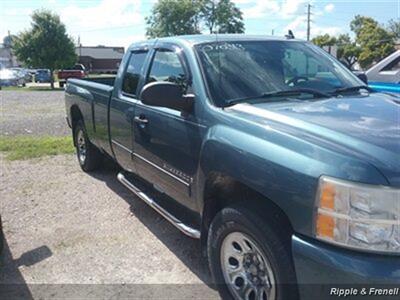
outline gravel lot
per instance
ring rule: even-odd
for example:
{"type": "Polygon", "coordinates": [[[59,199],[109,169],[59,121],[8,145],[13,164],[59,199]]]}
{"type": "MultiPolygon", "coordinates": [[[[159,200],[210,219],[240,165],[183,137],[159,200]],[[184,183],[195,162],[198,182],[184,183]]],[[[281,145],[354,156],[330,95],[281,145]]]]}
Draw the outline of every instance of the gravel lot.
{"type": "MultiPolygon", "coordinates": [[[[196,298],[209,299],[218,297],[216,291],[209,287],[210,278],[206,263],[200,253],[199,242],[183,235],[153,210],[133,195],[116,180],[116,168],[109,166],[98,172],[89,175],[81,171],[74,155],[66,155],[21,161],[7,161],[0,155],[1,162],[0,185],[0,208],[6,240],[5,250],[0,262],[0,298],[10,299],[8,293],[17,298],[127,298],[196,298]]],[[[64,122],[63,92],[5,92],[0,92],[2,104],[1,132],[9,134],[70,134],[64,122]]]]}
{"type": "Polygon", "coordinates": [[[2,135],[18,135],[22,134],[37,135],[70,135],[70,130],[66,122],[65,117],[64,92],[60,91],[0,91],[1,118],[0,119],[0,131],[2,135]]]}

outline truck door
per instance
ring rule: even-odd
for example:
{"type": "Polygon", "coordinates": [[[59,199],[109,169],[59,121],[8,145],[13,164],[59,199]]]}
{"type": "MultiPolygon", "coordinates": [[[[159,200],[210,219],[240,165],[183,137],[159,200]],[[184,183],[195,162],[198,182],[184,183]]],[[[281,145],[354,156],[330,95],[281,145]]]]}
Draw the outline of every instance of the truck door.
{"type": "Polygon", "coordinates": [[[142,75],[142,71],[148,52],[147,50],[138,50],[136,51],[132,51],[128,59],[123,67],[124,71],[121,78],[115,85],[115,91],[121,91],[117,94],[114,93],[111,99],[109,114],[109,120],[110,136],[113,152],[118,163],[125,169],[134,173],[135,169],[134,164],[132,159],[133,147],[132,139],[133,135],[133,127],[134,109],[137,102],[137,91],[142,75]]]}
{"type": "MultiPolygon", "coordinates": [[[[197,119],[194,112],[189,114],[169,108],[149,106],[138,101],[134,115],[134,150],[133,157],[136,169],[140,176],[152,183],[160,190],[189,208],[194,208],[194,203],[190,199],[192,184],[197,167],[201,142],[202,128],[197,119]]],[[[190,90],[189,70],[182,50],[175,46],[165,46],[153,49],[149,70],[144,83],[159,81],[169,81],[184,85],[190,90]]]]}

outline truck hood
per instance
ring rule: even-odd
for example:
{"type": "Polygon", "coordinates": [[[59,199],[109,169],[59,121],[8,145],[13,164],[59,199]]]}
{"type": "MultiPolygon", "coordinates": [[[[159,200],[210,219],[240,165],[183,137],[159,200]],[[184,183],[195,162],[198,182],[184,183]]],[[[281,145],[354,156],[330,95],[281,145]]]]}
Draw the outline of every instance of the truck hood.
{"type": "Polygon", "coordinates": [[[288,101],[276,103],[242,104],[235,105],[230,109],[254,122],[264,122],[268,120],[278,123],[288,130],[298,129],[314,137],[314,142],[323,141],[327,142],[334,147],[347,149],[349,153],[366,159],[381,171],[392,185],[400,186],[400,98],[392,95],[377,93],[347,97],[338,97],[315,101],[288,101]]]}

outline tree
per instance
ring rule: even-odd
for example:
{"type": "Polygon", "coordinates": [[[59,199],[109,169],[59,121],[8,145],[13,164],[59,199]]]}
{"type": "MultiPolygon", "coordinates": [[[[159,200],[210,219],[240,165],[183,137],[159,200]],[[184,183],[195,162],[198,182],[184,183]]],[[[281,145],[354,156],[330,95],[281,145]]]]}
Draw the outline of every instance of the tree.
{"type": "Polygon", "coordinates": [[[207,28],[210,33],[216,32],[221,33],[244,33],[244,26],[242,13],[231,0],[160,0],[154,5],[150,17],[146,18],[147,26],[147,36],[152,38],[177,35],[192,34],[196,34],[201,33],[201,29],[202,25],[207,28]]]}
{"type": "Polygon", "coordinates": [[[210,33],[218,32],[219,33],[244,33],[244,26],[242,13],[231,0],[222,0],[218,1],[212,0],[206,0],[202,2],[202,8],[201,6],[203,20],[206,26],[210,33]]]}
{"type": "Polygon", "coordinates": [[[337,58],[341,61],[350,69],[352,68],[354,64],[358,61],[358,57],[361,53],[361,49],[355,42],[351,40],[350,36],[347,34],[342,34],[338,36],[337,41],[337,58]]]}
{"type": "Polygon", "coordinates": [[[394,51],[394,35],[379,25],[378,22],[371,18],[357,15],[351,23],[350,26],[351,30],[356,34],[356,41],[357,45],[361,48],[361,50],[358,56],[358,61],[361,67],[368,68],[372,64],[382,59],[394,51]]]}
{"type": "Polygon", "coordinates": [[[336,44],[336,38],[334,37],[332,37],[328,34],[323,34],[325,35],[321,35],[314,37],[311,42],[320,47],[328,46],[332,46],[336,44]]]}
{"type": "Polygon", "coordinates": [[[389,20],[387,28],[389,32],[390,32],[394,35],[395,39],[400,39],[400,21],[396,21],[392,19],[393,20],[389,20]]]}
{"type": "Polygon", "coordinates": [[[198,22],[198,15],[200,12],[200,1],[184,0],[159,0],[154,6],[150,17],[146,18],[147,28],[147,36],[152,38],[179,35],[200,33],[198,22]]]}
{"type": "MultiPolygon", "coordinates": [[[[18,59],[27,65],[36,68],[46,68],[50,69],[52,74],[55,69],[64,68],[73,65],[76,61],[75,47],[72,39],[67,35],[65,26],[61,22],[59,16],[48,10],[36,10],[32,16],[32,28],[20,33],[13,41],[13,50],[18,59]]],[[[51,88],[54,88],[54,83],[53,76],[51,76],[51,88]]]]}

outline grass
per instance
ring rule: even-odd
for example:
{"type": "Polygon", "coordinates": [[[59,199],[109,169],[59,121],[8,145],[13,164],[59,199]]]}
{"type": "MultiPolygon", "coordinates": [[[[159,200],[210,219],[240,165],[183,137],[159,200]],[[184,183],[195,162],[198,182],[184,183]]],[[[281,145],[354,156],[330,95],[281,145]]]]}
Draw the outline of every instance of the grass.
{"type": "Polygon", "coordinates": [[[5,158],[9,160],[22,160],[52,155],[65,154],[74,153],[74,147],[71,137],[39,136],[34,137],[28,136],[14,136],[10,137],[6,136],[0,136],[0,151],[6,153],[5,158]]]}

